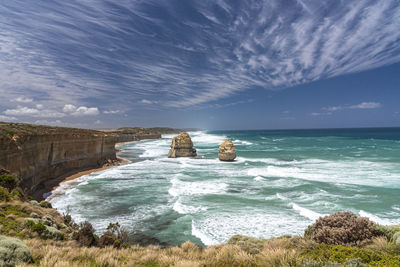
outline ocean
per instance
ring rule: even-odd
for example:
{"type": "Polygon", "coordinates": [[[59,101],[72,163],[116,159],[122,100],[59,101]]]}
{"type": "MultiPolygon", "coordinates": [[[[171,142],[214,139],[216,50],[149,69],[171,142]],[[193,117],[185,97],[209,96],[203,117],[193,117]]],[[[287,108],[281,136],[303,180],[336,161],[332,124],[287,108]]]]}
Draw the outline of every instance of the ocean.
{"type": "Polygon", "coordinates": [[[319,217],[339,211],[350,211],[384,225],[400,224],[400,128],[374,128],[368,129],[281,130],[267,131],[209,131],[189,132],[199,157],[169,159],[167,156],[173,135],[164,135],[162,139],[135,142],[122,145],[120,156],[129,159],[131,163],[84,176],[64,183],[54,191],[49,200],[53,206],[62,213],[70,213],[77,223],[88,219],[101,234],[110,222],[118,222],[130,230],[135,241],[158,240],[161,244],[176,245],[188,240],[201,245],[211,245],[227,241],[232,235],[239,234],[263,238],[279,236],[286,234],[299,235],[319,217]],[[218,146],[225,139],[232,139],[238,155],[235,162],[219,162],[218,157],[218,146]]]}

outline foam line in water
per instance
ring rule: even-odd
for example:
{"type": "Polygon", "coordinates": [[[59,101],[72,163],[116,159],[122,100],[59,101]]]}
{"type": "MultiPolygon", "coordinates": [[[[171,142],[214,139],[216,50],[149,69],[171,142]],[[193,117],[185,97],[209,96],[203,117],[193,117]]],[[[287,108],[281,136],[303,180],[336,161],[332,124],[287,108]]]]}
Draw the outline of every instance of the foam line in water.
{"type": "Polygon", "coordinates": [[[199,230],[195,225],[193,219],[192,222],[192,235],[200,239],[203,243],[203,244],[208,246],[211,245],[215,245],[219,243],[215,240],[214,240],[199,230]]]}
{"type": "Polygon", "coordinates": [[[300,206],[295,203],[291,202],[290,205],[291,203],[292,208],[296,211],[302,216],[307,218],[313,221],[317,220],[319,217],[323,216],[322,214],[315,212],[306,208],[300,206]]]}
{"type": "Polygon", "coordinates": [[[174,204],[173,207],[174,210],[180,214],[190,214],[197,213],[201,211],[205,211],[208,209],[205,207],[195,207],[182,204],[180,197],[174,204]]]}
{"type": "Polygon", "coordinates": [[[375,222],[376,223],[383,225],[388,225],[399,224],[400,222],[400,220],[394,221],[389,220],[387,219],[383,219],[379,217],[378,216],[367,212],[363,210],[361,210],[360,209],[359,214],[362,217],[366,217],[375,222]]]}

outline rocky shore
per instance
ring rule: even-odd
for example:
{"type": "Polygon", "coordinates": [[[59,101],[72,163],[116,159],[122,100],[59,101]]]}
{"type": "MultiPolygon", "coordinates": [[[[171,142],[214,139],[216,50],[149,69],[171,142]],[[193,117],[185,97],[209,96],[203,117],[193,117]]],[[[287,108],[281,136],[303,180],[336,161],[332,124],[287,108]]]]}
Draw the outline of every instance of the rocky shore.
{"type": "Polygon", "coordinates": [[[126,128],[114,130],[101,130],[103,131],[58,127],[42,126],[17,123],[0,123],[0,168],[4,169],[21,179],[21,187],[34,198],[39,200],[43,198],[43,194],[50,191],[55,186],[68,177],[80,172],[115,165],[120,163],[116,155],[115,143],[121,142],[136,141],[146,139],[152,139],[161,138],[161,133],[151,130],[143,128],[126,128]]]}

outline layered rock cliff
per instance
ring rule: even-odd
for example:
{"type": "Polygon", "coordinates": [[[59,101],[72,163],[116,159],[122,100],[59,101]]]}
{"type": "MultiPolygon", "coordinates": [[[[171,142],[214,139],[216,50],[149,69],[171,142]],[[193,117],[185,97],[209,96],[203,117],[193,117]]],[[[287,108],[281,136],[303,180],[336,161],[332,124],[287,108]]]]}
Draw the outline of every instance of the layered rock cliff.
{"type": "Polygon", "coordinates": [[[183,157],[193,157],[197,156],[196,149],[193,148],[193,144],[191,139],[188,133],[184,132],[186,133],[182,133],[179,135],[174,137],[171,144],[171,148],[168,154],[169,159],[170,158],[183,157]]]}
{"type": "Polygon", "coordinates": [[[230,140],[225,140],[220,144],[219,148],[219,152],[218,154],[219,160],[224,161],[233,161],[236,157],[236,151],[233,142],[230,140]]]}
{"type": "Polygon", "coordinates": [[[21,182],[21,187],[37,199],[42,198],[41,194],[46,192],[53,186],[59,183],[63,178],[76,172],[102,166],[104,163],[116,160],[116,155],[115,146],[116,136],[97,131],[91,130],[77,129],[56,127],[38,126],[25,124],[5,123],[0,123],[0,167],[9,171],[20,178],[21,182]]]}

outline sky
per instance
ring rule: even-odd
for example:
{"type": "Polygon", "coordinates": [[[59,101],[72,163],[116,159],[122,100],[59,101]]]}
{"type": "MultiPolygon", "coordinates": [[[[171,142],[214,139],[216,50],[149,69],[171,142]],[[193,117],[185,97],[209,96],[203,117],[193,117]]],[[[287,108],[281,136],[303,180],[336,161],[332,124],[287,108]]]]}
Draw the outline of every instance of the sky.
{"type": "Polygon", "coordinates": [[[37,1],[5,0],[0,2],[0,121],[6,121],[88,128],[113,128],[125,126],[154,126],[187,127],[207,129],[274,129],[309,128],[380,127],[400,126],[400,1],[394,0],[369,1],[365,0],[328,1],[312,0],[205,0],[199,1],[165,0],[69,0],[37,1]]]}

